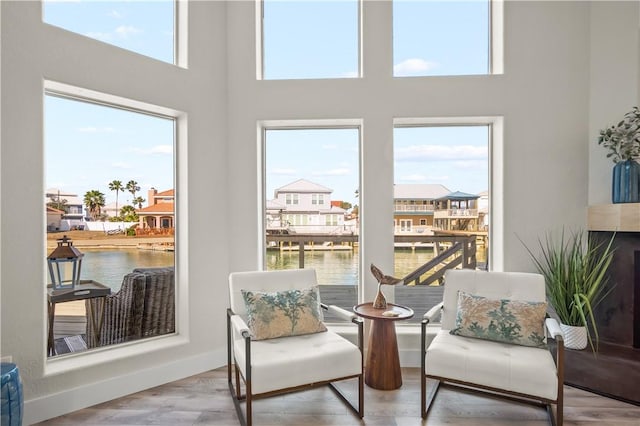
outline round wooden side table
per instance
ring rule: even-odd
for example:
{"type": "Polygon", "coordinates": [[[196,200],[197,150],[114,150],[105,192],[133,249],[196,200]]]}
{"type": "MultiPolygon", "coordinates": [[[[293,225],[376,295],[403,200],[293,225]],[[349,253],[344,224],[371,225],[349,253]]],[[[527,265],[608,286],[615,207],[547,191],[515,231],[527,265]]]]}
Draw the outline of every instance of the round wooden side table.
{"type": "Polygon", "coordinates": [[[358,316],[372,320],[372,325],[369,338],[367,358],[365,368],[365,383],[372,388],[382,390],[389,390],[398,389],[402,384],[402,379],[394,321],[410,319],[414,314],[413,310],[405,306],[388,303],[386,309],[373,308],[372,301],[354,306],[353,310],[358,316]],[[396,316],[386,316],[382,314],[388,311],[393,312],[396,316]]]}

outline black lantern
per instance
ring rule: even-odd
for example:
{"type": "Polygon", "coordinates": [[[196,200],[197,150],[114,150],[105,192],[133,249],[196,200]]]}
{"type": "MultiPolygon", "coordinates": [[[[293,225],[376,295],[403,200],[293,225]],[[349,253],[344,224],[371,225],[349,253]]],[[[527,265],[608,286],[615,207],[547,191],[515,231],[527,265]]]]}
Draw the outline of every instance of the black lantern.
{"type": "Polygon", "coordinates": [[[57,246],[51,254],[47,258],[48,265],[51,282],[53,286],[53,290],[74,289],[76,285],[80,285],[80,276],[83,254],[73,246],[71,241],[65,234],[62,239],[57,239],[57,246]]]}

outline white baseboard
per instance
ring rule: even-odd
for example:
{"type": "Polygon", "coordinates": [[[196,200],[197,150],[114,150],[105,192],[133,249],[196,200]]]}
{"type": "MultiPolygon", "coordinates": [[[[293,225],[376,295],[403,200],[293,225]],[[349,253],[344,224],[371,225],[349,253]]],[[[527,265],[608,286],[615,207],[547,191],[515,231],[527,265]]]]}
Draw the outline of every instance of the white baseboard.
{"type": "Polygon", "coordinates": [[[167,364],[160,365],[103,381],[89,384],[31,400],[25,401],[23,423],[29,425],[114,399],[214,369],[226,365],[226,348],[202,354],[189,358],[183,358],[167,364]]]}

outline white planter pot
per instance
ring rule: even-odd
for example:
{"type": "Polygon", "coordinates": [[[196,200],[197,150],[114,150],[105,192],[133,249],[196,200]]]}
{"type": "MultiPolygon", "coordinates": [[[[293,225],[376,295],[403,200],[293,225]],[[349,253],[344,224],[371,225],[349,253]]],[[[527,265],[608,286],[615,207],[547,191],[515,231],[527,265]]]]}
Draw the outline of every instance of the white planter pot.
{"type": "Polygon", "coordinates": [[[564,346],[567,348],[580,350],[585,349],[588,343],[587,331],[586,327],[580,326],[571,326],[563,324],[560,324],[560,326],[564,336],[564,346]]]}

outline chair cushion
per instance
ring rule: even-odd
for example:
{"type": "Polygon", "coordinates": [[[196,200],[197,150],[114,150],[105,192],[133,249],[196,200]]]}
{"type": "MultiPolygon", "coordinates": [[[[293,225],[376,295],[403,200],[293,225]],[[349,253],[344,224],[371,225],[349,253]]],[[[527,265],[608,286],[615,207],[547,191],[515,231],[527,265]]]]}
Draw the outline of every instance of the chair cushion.
{"type": "Polygon", "coordinates": [[[503,299],[494,299],[470,294],[459,290],[455,327],[450,332],[451,334],[514,344],[537,347],[545,347],[544,321],[547,308],[547,302],[533,302],[503,299]]]}
{"type": "MultiPolygon", "coordinates": [[[[251,342],[252,378],[252,393],[256,394],[339,378],[362,374],[361,353],[357,346],[332,331],[328,332],[251,342]]],[[[246,377],[246,367],[245,345],[243,339],[235,339],[234,344],[234,351],[236,362],[242,374],[246,377]]]]}
{"type": "Polygon", "coordinates": [[[320,304],[319,291],[317,285],[306,289],[294,289],[276,292],[267,292],[242,290],[248,317],[248,324],[253,340],[260,340],[322,332],[328,330],[323,323],[323,316],[320,304]]]}
{"type": "Polygon", "coordinates": [[[473,384],[482,385],[552,400],[556,399],[558,382],[554,360],[549,350],[545,349],[510,344],[452,335],[446,330],[441,330],[428,347],[425,358],[427,375],[453,379],[473,384]]]}

